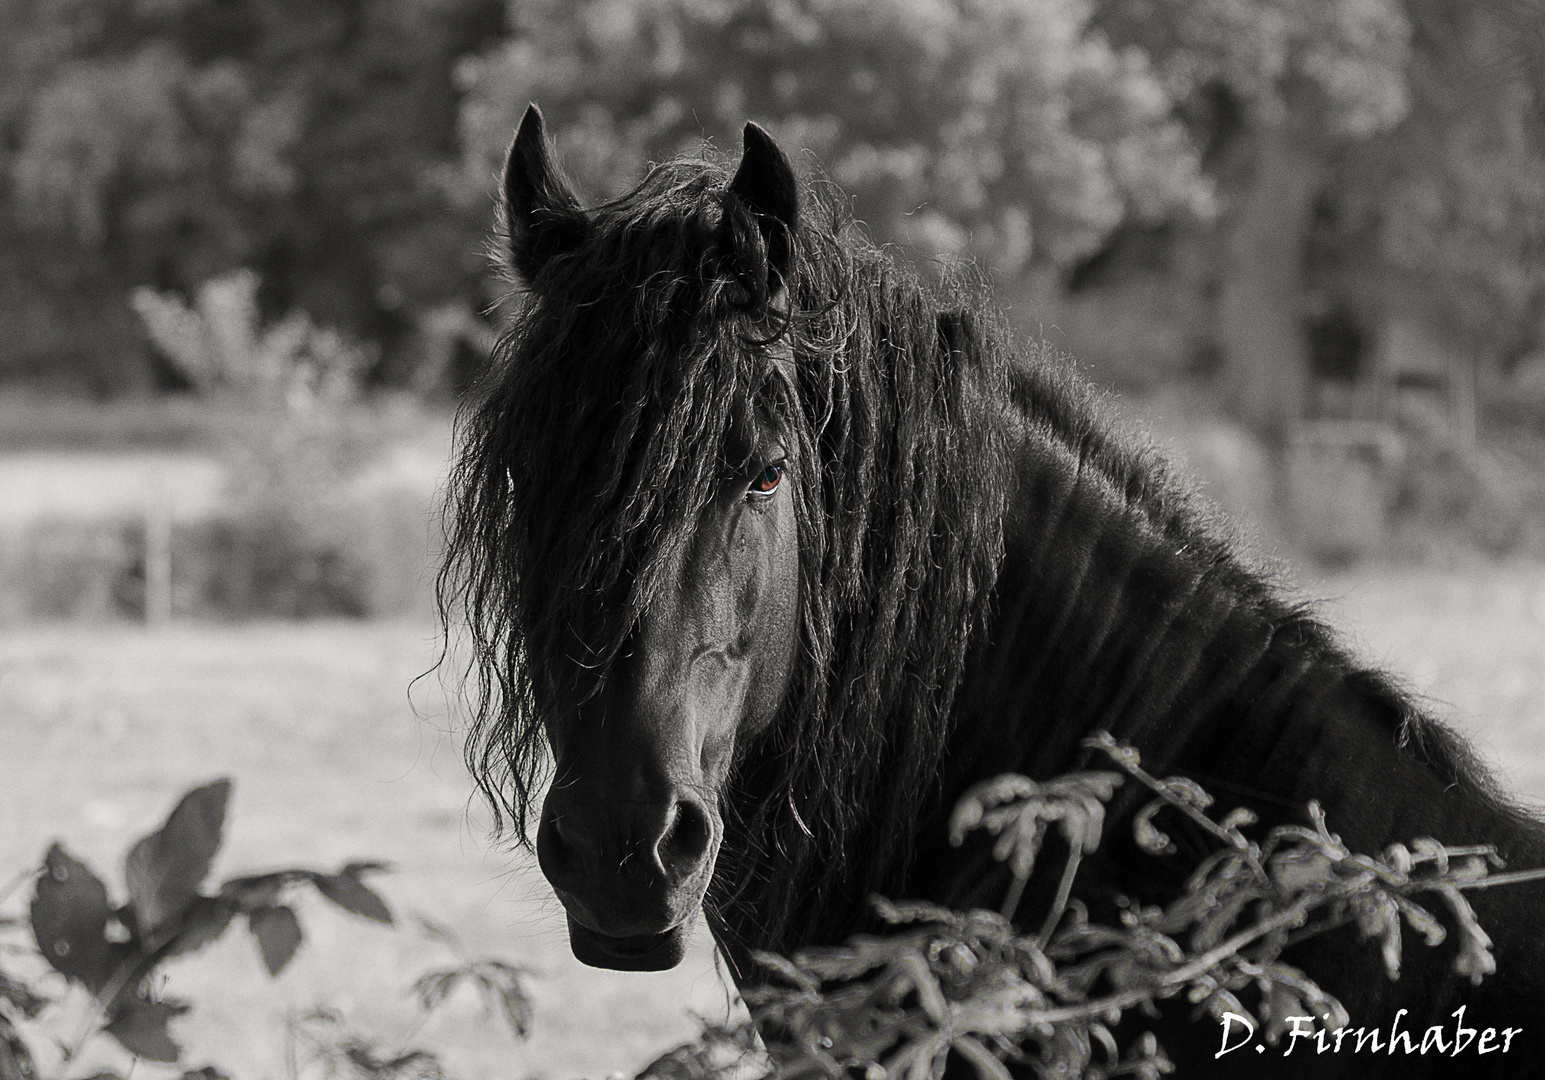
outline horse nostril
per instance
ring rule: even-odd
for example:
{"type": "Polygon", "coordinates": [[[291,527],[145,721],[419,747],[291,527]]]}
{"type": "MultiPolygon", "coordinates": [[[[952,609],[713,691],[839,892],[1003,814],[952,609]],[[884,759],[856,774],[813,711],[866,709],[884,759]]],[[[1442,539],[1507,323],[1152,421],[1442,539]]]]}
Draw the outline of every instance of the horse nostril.
{"type": "Polygon", "coordinates": [[[552,821],[553,843],[558,853],[567,853],[575,848],[575,844],[569,835],[569,831],[561,817],[555,816],[552,821]]]}
{"type": "Polygon", "coordinates": [[[665,831],[656,844],[656,851],[661,864],[672,877],[688,877],[700,868],[711,843],[711,827],[707,813],[703,806],[693,799],[684,798],[677,801],[673,809],[673,815],[665,831]]]}
{"type": "Polygon", "coordinates": [[[549,811],[538,832],[538,854],[546,871],[563,875],[581,872],[587,861],[595,861],[594,842],[589,833],[571,817],[549,811]]]}

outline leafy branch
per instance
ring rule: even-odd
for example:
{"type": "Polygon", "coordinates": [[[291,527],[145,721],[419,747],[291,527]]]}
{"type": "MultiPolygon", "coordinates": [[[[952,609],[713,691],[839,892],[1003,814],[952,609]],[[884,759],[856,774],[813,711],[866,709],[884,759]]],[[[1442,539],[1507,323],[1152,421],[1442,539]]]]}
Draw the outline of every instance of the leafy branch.
{"type": "Polygon", "coordinates": [[[450,929],[420,914],[415,919],[424,935],[448,948],[456,960],[451,966],[428,971],[416,980],[411,991],[422,1013],[418,1024],[395,1040],[396,1049],[387,1049],[350,1029],[338,1011],[322,1008],[285,1018],[291,1078],[300,1076],[300,1056],[322,1066],[327,1077],[352,1077],[356,1080],[446,1080],[442,1064],[435,1054],[409,1045],[433,1011],[440,1007],[461,984],[472,985],[481,997],[487,1013],[500,1015],[516,1040],[529,1037],[533,1016],[532,1002],[524,981],[529,970],[495,957],[471,955],[450,929]]]}
{"type": "MultiPolygon", "coordinates": [[[[40,870],[23,875],[22,882],[36,878],[28,920],[39,953],[66,981],[90,993],[92,1006],[81,1032],[61,1046],[65,1062],[74,1058],[90,1038],[106,1032],[128,1051],[153,1061],[176,1062],[180,1051],[167,1032],[170,1020],[191,1008],[186,1002],[158,998],[153,977],[162,962],[197,950],[222,936],[238,915],[245,918],[269,973],[276,976],[291,960],[304,937],[293,908],[283,901],[298,887],[312,886],[326,899],[351,913],[389,925],[394,919],[386,904],[363,880],[386,867],[378,862],[352,862],[332,873],[306,869],[290,869],[229,879],[212,892],[201,891],[221,841],[230,782],[221,780],[186,793],[160,828],[132,845],[125,863],[127,902],[114,906],[103,881],[56,842],[49,848],[40,870]]],[[[15,1025],[19,1019],[32,1020],[55,1002],[0,971],[0,1080],[31,1077],[36,1067],[15,1025]]]]}
{"type": "MultiPolygon", "coordinates": [[[[0,969],[0,1080],[37,1080],[40,1069],[23,1032],[36,1021],[43,1032],[78,1027],[71,1038],[55,1039],[64,1065],[74,1061],[90,1040],[106,1034],[131,1053],[152,1061],[174,1063],[180,1054],[168,1031],[171,1019],[192,1009],[191,1003],[161,998],[158,971],[164,961],[193,952],[221,937],[235,920],[244,917],[269,974],[276,977],[294,957],[304,937],[290,897],[298,890],[313,888],[331,903],[351,913],[387,925],[395,924],[391,910],[364,879],[387,868],[378,862],[350,862],[333,873],[297,868],[230,878],[211,890],[204,889],[210,866],[221,843],[230,784],[224,779],[186,793],[159,829],[135,842],[125,858],[126,902],[114,905],[103,881],[56,842],[40,866],[21,873],[0,888],[0,903],[31,883],[31,906],[25,917],[0,919],[0,930],[30,931],[36,953],[71,986],[84,991],[89,1003],[77,1024],[64,1011],[48,1012],[64,1002],[0,969]]],[[[322,1007],[287,1019],[290,1073],[299,1076],[298,1053],[303,1050],[330,1075],[352,1076],[362,1080],[445,1080],[434,1054],[408,1045],[429,1015],[465,983],[472,986],[519,1040],[528,1037],[533,1008],[525,982],[529,970],[498,958],[470,954],[450,930],[419,915],[417,922],[425,934],[451,950],[454,962],[422,975],[411,988],[423,1018],[389,1050],[349,1029],[341,1015],[322,1007]]],[[[227,1080],[214,1068],[185,1071],[181,1080],[227,1080]]],[[[35,953],[6,941],[8,953],[35,953]]],[[[100,1073],[92,1080],[118,1080],[112,1073],[100,1073]]]]}
{"type": "MultiPolygon", "coordinates": [[[[1433,948],[1456,936],[1451,969],[1475,983],[1496,970],[1491,944],[1464,895],[1467,890],[1545,877],[1545,869],[1493,874],[1503,864],[1491,845],[1447,846],[1427,837],[1390,845],[1377,857],[1350,851],[1331,830],[1317,802],[1307,807],[1307,824],[1278,826],[1256,840],[1244,832],[1258,820],[1244,808],[1214,819],[1211,795],[1186,777],[1157,778],[1144,770],[1138,752],[1101,733],[1084,744],[1107,755],[1118,770],[1071,774],[1043,783],[1008,774],[974,786],[961,798],[950,821],[950,837],[957,846],[978,829],[994,837],[993,854],[1011,873],[1001,910],[957,912],[926,903],[871,900],[889,933],[854,937],[842,947],[803,949],[788,957],[758,954],[774,983],[746,996],[771,1058],[762,1072],[780,1080],[846,1077],[852,1068],[880,1064],[889,1078],[937,1080],[952,1052],[985,1080],[1007,1080],[1011,1063],[1044,1076],[1154,1080],[1174,1068],[1150,1032],[1120,1049],[1112,1030],[1132,1008],[1153,1016],[1158,1002],[1182,996],[1203,1015],[1238,1014],[1274,1044],[1289,1028],[1289,1017],[1308,1018],[1330,1032],[1348,1024],[1346,1008],[1305,973],[1279,959],[1285,948],[1307,937],[1347,923],[1377,948],[1390,979],[1399,975],[1405,926],[1433,948]],[[1217,842],[1217,849],[1200,861],[1175,900],[1160,908],[1121,901],[1114,924],[1095,922],[1071,891],[1080,862],[1100,846],[1109,799],[1128,780],[1153,794],[1132,820],[1133,837],[1144,852],[1157,855],[1175,850],[1157,822],[1164,813],[1182,815],[1217,842]],[[1054,897],[1033,938],[1011,924],[1050,830],[1055,827],[1069,849],[1054,897]]],[[[643,1073],[664,1078],[726,1076],[711,1055],[682,1048],[643,1073]]],[[[729,1045],[722,1029],[697,1048],[729,1045]]]]}
{"type": "Polygon", "coordinates": [[[469,984],[476,989],[488,1013],[500,1015],[516,1039],[524,1039],[529,1036],[533,1018],[532,1002],[524,981],[529,969],[494,957],[469,955],[459,939],[447,928],[421,915],[417,919],[424,932],[450,949],[458,962],[452,966],[426,972],[415,981],[412,991],[426,1014],[441,1005],[461,983],[469,984]]]}

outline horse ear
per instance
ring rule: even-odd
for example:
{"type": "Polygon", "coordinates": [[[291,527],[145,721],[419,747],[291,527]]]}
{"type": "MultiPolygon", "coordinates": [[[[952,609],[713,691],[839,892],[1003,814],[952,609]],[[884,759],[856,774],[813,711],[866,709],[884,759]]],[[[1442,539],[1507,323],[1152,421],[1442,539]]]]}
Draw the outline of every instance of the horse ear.
{"type": "Polygon", "coordinates": [[[768,132],[754,122],[747,122],[743,135],[744,147],[742,159],[728,189],[756,218],[767,251],[769,295],[776,294],[788,277],[793,257],[793,242],[798,220],[798,186],[790,161],[768,132]]]}
{"type": "Polygon", "coordinates": [[[508,153],[501,181],[503,223],[507,248],[505,254],[513,271],[529,284],[553,258],[578,246],[588,234],[589,223],[565,178],[553,160],[540,110],[534,103],[528,105],[508,153]]]}

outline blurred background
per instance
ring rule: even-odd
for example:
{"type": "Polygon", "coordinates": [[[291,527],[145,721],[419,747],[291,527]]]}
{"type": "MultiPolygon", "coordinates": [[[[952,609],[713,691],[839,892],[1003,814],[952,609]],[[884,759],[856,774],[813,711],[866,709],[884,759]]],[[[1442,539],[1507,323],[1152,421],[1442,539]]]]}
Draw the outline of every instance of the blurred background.
{"type": "MultiPolygon", "coordinates": [[[[729,1007],[704,933],[686,969],[650,978],[590,973],[568,958],[561,917],[532,867],[487,846],[456,747],[455,679],[412,680],[435,663],[432,579],[452,413],[492,348],[506,291],[486,257],[496,169],[525,103],[541,103],[565,168],[591,203],[623,193],[652,159],[738,145],[745,119],[769,126],[803,170],[840,183],[868,232],[926,266],[964,258],[983,268],[1019,333],[1060,347],[1219,502],[1370,659],[1389,665],[1483,748],[1517,790],[1545,799],[1545,104],[1545,1],[1505,0],[5,0],[0,5],[0,743],[10,774],[0,793],[0,879],[31,864],[55,835],[103,871],[193,783],[228,774],[238,781],[223,864],[234,873],[301,858],[381,857],[399,866],[382,891],[532,970],[536,1034],[519,1045],[468,1002],[415,1034],[466,1076],[599,1076],[636,1067],[729,1007]]],[[[292,1031],[297,1011],[327,1003],[363,1026],[403,1033],[404,990],[433,941],[339,922],[269,988],[253,955],[202,954],[178,977],[219,997],[221,1008],[180,1021],[190,1055],[254,1077],[305,1073],[292,1031]]]]}

